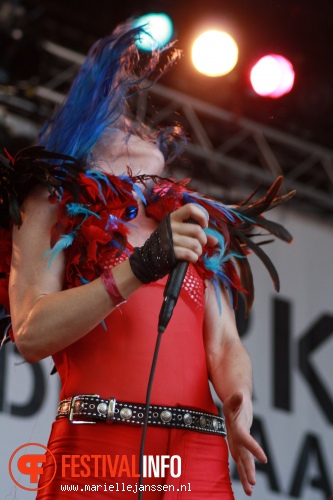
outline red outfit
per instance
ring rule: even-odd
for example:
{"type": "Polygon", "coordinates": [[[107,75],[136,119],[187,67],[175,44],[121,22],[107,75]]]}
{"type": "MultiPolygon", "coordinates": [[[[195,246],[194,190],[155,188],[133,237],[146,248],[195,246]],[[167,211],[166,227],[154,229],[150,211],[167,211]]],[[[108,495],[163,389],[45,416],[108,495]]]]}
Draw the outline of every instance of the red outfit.
{"type": "MultiPolygon", "coordinates": [[[[144,286],[116,309],[105,319],[106,331],[102,324],[78,341],[54,355],[54,360],[62,382],[61,399],[80,394],[98,394],[104,398],[114,397],[121,401],[145,402],[147,386],[157,335],[158,318],[166,282],[165,278],[157,282],[144,286]]],[[[192,408],[218,414],[210,392],[202,333],[204,312],[204,284],[195,267],[190,264],[173,316],[163,336],[152,389],[151,404],[157,404],[192,408]]],[[[99,491],[91,493],[91,498],[100,499],[110,496],[121,499],[132,498],[138,479],[132,471],[130,475],[124,472],[121,477],[111,477],[102,464],[88,477],[82,477],[79,473],[71,478],[73,470],[68,467],[62,470],[62,458],[66,455],[109,455],[113,461],[117,455],[135,461],[135,470],[138,471],[139,453],[142,428],[121,424],[70,424],[66,418],[61,418],[53,424],[48,447],[57,460],[57,474],[47,487],[39,490],[38,499],[67,498],[73,500],[83,498],[81,491],[87,485],[101,485],[99,491]],[[79,493],[61,491],[61,485],[79,485],[79,493]],[[133,486],[132,492],[122,490],[124,484],[133,486]],[[110,484],[121,490],[109,492],[110,484]]],[[[181,459],[181,473],[178,479],[169,474],[165,477],[145,477],[142,484],[154,486],[171,485],[171,491],[152,491],[143,493],[144,498],[171,500],[176,498],[201,499],[210,497],[222,500],[233,500],[228,467],[228,451],[225,439],[220,436],[199,433],[191,430],[163,429],[148,427],[144,454],[158,457],[179,455],[181,459]]],[[[85,280],[92,280],[97,261],[100,270],[111,268],[127,257],[132,248],[128,243],[119,257],[116,248],[110,248],[108,237],[101,229],[101,220],[91,215],[83,223],[73,245],[67,253],[66,288],[77,285],[78,276],[83,276],[85,280]],[[84,237],[86,241],[85,260],[82,251],[84,237]]],[[[45,467],[40,482],[41,487],[49,482],[54,469],[50,460],[45,467]]],[[[60,220],[53,230],[53,236],[69,224],[71,230],[75,225],[72,220],[60,220]]],[[[103,216],[104,207],[96,212],[103,216]]],[[[115,212],[119,218],[123,213],[123,207],[121,212],[115,212]]]]}
{"type": "MultiPolygon", "coordinates": [[[[107,331],[100,325],[80,340],[55,355],[54,359],[62,382],[61,399],[77,394],[90,394],[96,393],[105,398],[114,397],[119,400],[144,402],[157,331],[157,321],[166,279],[144,286],[125,303],[114,310],[105,320],[107,331]]],[[[204,286],[194,267],[190,266],[179,299],[169,326],[163,336],[152,391],[151,404],[192,407],[213,413],[217,413],[209,388],[202,335],[204,286]]],[[[233,499],[228,470],[228,454],[226,442],[221,436],[202,434],[192,431],[159,429],[148,427],[145,455],[180,455],[182,462],[182,472],[179,478],[145,478],[143,485],[173,484],[175,491],[144,493],[144,498],[159,499],[202,499],[215,494],[217,498],[227,500],[233,499]],[[176,492],[180,484],[186,485],[191,491],[176,492]]],[[[54,422],[48,447],[56,457],[58,464],[58,473],[50,485],[39,492],[38,499],[67,498],[66,493],[60,493],[60,484],[80,484],[80,488],[87,484],[128,484],[132,484],[134,489],[139,478],[126,476],[111,478],[100,469],[97,477],[62,478],[61,459],[63,454],[94,455],[126,455],[131,462],[133,454],[137,465],[142,429],[120,424],[72,425],[65,418],[54,422]]],[[[133,498],[133,492],[113,491],[112,498],[133,498]]],[[[104,498],[111,493],[101,491],[90,495],[94,498],[104,498]]],[[[46,466],[42,476],[40,486],[49,480],[46,466]]],[[[82,498],[82,494],[67,492],[68,499],[82,498]]],[[[50,465],[50,474],[54,471],[50,465]]]]}

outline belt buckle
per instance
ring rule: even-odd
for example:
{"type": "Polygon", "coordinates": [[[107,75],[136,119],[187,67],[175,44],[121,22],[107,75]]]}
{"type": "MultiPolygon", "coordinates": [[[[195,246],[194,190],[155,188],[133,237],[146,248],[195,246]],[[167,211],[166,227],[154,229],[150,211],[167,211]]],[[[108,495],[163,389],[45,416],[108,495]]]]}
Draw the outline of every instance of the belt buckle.
{"type": "Polygon", "coordinates": [[[116,400],[116,398],[112,398],[112,396],[109,400],[108,405],[106,418],[106,422],[107,424],[111,424],[113,422],[113,418],[115,414],[116,400]]]}
{"type": "Polygon", "coordinates": [[[70,407],[70,411],[68,417],[69,422],[72,424],[95,424],[97,423],[93,421],[81,420],[74,420],[74,406],[77,399],[85,397],[99,397],[99,395],[97,394],[88,394],[90,395],[84,394],[86,395],[76,395],[71,398],[70,407]]]}

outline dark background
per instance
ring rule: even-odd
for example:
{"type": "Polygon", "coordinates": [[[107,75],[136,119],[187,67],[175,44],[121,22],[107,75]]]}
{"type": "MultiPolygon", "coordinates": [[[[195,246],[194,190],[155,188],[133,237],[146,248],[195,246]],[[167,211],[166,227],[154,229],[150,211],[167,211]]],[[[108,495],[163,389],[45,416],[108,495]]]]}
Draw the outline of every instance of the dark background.
{"type": "MultiPolygon", "coordinates": [[[[319,166],[315,161],[299,179],[303,186],[315,188],[317,199],[314,203],[318,209],[321,191],[326,197],[323,213],[333,213],[329,198],[333,193],[333,155],[332,151],[333,109],[333,0],[204,0],[153,1],[75,0],[3,0],[0,4],[0,130],[0,144],[15,149],[30,141],[25,137],[17,137],[10,128],[1,126],[1,112],[8,111],[33,121],[40,128],[52,112],[54,104],[41,101],[34,93],[34,87],[45,85],[66,69],[66,65],[58,58],[44,51],[42,45],[45,39],[84,55],[96,39],[109,33],[117,24],[132,16],[138,16],[151,12],[166,12],[173,21],[177,45],[183,52],[183,57],[172,70],[163,76],[162,84],[234,113],[236,117],[246,117],[307,142],[327,149],[327,153],[323,150],[319,166]],[[211,24],[227,29],[235,38],[239,47],[239,63],[229,75],[217,78],[204,77],[193,68],[191,60],[191,46],[197,34],[211,24]],[[259,57],[269,52],[278,53],[288,57],[294,66],[296,77],[294,89],[287,95],[277,100],[256,96],[250,86],[249,71],[259,57]]],[[[276,153],[281,164],[283,173],[287,176],[306,158],[292,158],[293,154],[280,148],[276,153]]],[[[248,147],[245,157],[243,151],[237,157],[258,164],[248,147]]],[[[73,74],[69,73],[69,78],[58,85],[57,91],[66,92],[73,74]]],[[[304,194],[305,203],[312,203],[311,194],[304,194]]],[[[214,128],[216,124],[207,122],[206,129],[214,128]]],[[[221,182],[212,177],[212,182],[221,182]]],[[[227,139],[221,134],[221,141],[227,139]]],[[[193,177],[197,174],[194,166],[193,177]]]]}

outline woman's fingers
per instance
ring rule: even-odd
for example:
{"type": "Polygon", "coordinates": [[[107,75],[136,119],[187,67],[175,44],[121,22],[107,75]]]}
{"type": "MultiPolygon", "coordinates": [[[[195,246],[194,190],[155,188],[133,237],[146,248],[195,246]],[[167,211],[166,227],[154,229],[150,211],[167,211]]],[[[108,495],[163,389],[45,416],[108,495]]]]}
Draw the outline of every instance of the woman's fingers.
{"type": "Polygon", "coordinates": [[[198,261],[199,255],[195,252],[194,251],[189,249],[190,248],[178,247],[174,247],[174,252],[177,260],[190,262],[195,263],[198,261]]]}
{"type": "Polygon", "coordinates": [[[208,225],[208,220],[206,211],[202,210],[198,204],[190,203],[171,213],[170,220],[173,238],[174,251],[177,259],[180,260],[186,260],[192,262],[196,262],[202,253],[202,247],[207,245],[210,246],[215,246],[218,242],[214,236],[208,235],[203,231],[208,225]]]}
{"type": "Polygon", "coordinates": [[[263,463],[267,463],[267,457],[263,450],[257,442],[253,437],[249,435],[247,439],[245,444],[246,448],[250,451],[253,456],[263,463]]]}
{"type": "Polygon", "coordinates": [[[204,210],[198,205],[194,203],[189,203],[171,213],[170,217],[171,225],[173,221],[175,222],[185,222],[189,219],[193,219],[203,228],[208,227],[208,221],[207,214],[206,210],[204,210]]]}
{"type": "Polygon", "coordinates": [[[207,242],[207,238],[202,228],[196,225],[183,223],[176,223],[172,228],[173,240],[173,244],[175,255],[178,260],[186,260],[192,262],[196,262],[202,253],[203,251],[203,247],[207,242]]]}
{"type": "Polygon", "coordinates": [[[247,473],[243,463],[240,459],[237,463],[237,468],[244,492],[248,495],[252,495],[252,491],[253,485],[248,479],[247,473]]]}
{"type": "Polygon", "coordinates": [[[205,233],[207,237],[207,241],[206,245],[212,247],[216,246],[218,243],[218,239],[212,235],[208,234],[205,233]]]}
{"type": "Polygon", "coordinates": [[[200,244],[202,246],[206,245],[207,241],[207,236],[201,226],[196,224],[188,223],[182,223],[176,222],[171,224],[173,235],[173,240],[175,245],[177,237],[184,237],[184,242],[186,237],[189,241],[189,239],[193,239],[197,240],[200,244]]]}

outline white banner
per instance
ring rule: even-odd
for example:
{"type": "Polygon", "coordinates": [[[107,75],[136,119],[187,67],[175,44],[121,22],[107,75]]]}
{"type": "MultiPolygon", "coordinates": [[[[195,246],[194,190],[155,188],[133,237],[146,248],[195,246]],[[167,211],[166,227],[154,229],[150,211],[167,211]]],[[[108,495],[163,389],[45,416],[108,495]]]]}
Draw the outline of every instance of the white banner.
{"type": "MultiPolygon", "coordinates": [[[[266,269],[252,256],[256,295],[254,307],[242,337],[252,359],[254,371],[254,420],[253,433],[265,449],[269,461],[267,465],[258,467],[257,482],[252,498],[260,500],[327,500],[333,492],[333,267],[333,227],[316,219],[282,210],[268,214],[288,228],[295,238],[291,246],[277,241],[265,249],[276,266],[280,277],[281,289],[279,295],[273,292],[266,269]]],[[[239,481],[234,481],[234,489],[237,500],[248,498],[242,491],[239,481]]]]}

